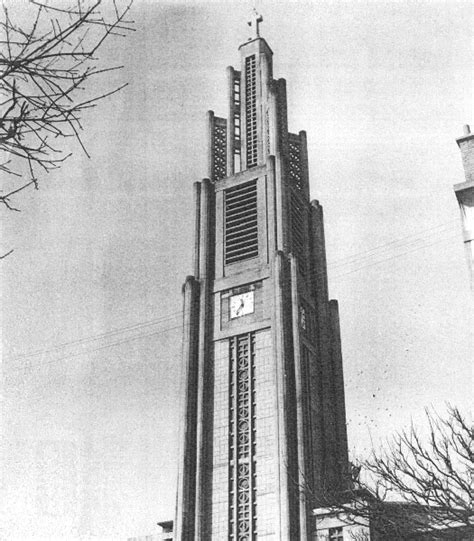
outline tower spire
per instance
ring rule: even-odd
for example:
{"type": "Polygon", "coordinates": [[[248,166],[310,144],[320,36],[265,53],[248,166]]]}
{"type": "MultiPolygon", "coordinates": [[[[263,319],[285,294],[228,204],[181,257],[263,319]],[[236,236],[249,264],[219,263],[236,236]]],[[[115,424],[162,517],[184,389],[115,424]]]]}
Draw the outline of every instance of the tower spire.
{"type": "Polygon", "coordinates": [[[251,27],[253,31],[253,36],[249,39],[256,39],[260,37],[259,30],[259,24],[263,21],[263,17],[257,12],[255,8],[254,7],[251,14],[250,19],[247,24],[251,27]]]}
{"type": "Polygon", "coordinates": [[[221,118],[208,111],[208,177],[195,187],[195,277],[187,279],[184,288],[183,365],[186,385],[183,411],[175,541],[256,541],[262,539],[308,541],[314,537],[313,499],[306,496],[308,486],[317,494],[346,489],[347,443],[338,307],[328,296],[322,207],[316,202],[310,203],[306,133],[289,133],[285,79],[273,78],[272,51],[258,31],[263,18],[254,10],[249,22],[253,36],[240,46],[240,69],[228,68],[228,117],[221,118]]]}

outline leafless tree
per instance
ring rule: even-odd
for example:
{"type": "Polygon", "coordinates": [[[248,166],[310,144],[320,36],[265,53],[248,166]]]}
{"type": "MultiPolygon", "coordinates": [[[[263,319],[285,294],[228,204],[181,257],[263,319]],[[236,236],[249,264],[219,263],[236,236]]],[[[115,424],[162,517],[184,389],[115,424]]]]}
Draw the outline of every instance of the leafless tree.
{"type": "Polygon", "coordinates": [[[122,89],[127,83],[94,94],[95,78],[122,66],[101,66],[97,56],[104,43],[112,37],[123,36],[133,30],[133,22],[128,19],[132,0],[125,4],[119,4],[120,0],[105,2],[101,0],[66,0],[58,2],[30,0],[27,6],[32,12],[27,26],[15,23],[9,9],[3,0],[3,19],[0,23],[0,172],[2,183],[0,187],[0,202],[7,210],[18,211],[17,196],[28,188],[38,188],[40,180],[45,174],[59,167],[71,155],[64,142],[69,138],[74,138],[87,155],[81,136],[82,126],[81,117],[84,111],[95,107],[99,101],[122,89]]]}
{"type": "MultiPolygon", "coordinates": [[[[385,450],[380,453],[374,453],[365,463],[365,467],[375,478],[378,491],[383,490],[387,498],[401,499],[408,504],[407,508],[416,514],[424,511],[432,529],[438,530],[454,525],[464,526],[474,532],[473,487],[474,448],[473,441],[474,431],[457,407],[448,407],[447,415],[443,418],[427,409],[428,435],[424,438],[414,426],[394,437],[385,450]]],[[[426,523],[419,528],[426,528],[426,523]]]]}
{"type": "Polygon", "coordinates": [[[365,478],[363,483],[356,479],[351,479],[346,489],[338,494],[324,488],[316,492],[310,491],[314,496],[315,505],[328,507],[349,524],[370,524],[372,539],[474,539],[473,480],[474,464],[473,429],[457,407],[449,407],[446,416],[442,417],[426,409],[427,427],[426,436],[412,425],[409,429],[397,434],[381,452],[373,451],[372,456],[361,463],[365,478]]]}
{"type": "Polygon", "coordinates": [[[370,536],[370,532],[366,531],[358,531],[356,532],[351,532],[350,537],[351,540],[356,541],[371,541],[370,536]]]}

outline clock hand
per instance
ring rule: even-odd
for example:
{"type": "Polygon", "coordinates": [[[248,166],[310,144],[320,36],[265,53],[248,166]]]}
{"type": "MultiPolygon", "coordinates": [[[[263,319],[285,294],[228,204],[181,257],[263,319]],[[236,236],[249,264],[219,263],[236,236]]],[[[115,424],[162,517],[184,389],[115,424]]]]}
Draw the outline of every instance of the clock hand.
{"type": "Polygon", "coordinates": [[[244,305],[244,301],[245,300],[241,299],[240,305],[237,310],[236,313],[236,315],[239,315],[240,311],[243,309],[244,305]]]}

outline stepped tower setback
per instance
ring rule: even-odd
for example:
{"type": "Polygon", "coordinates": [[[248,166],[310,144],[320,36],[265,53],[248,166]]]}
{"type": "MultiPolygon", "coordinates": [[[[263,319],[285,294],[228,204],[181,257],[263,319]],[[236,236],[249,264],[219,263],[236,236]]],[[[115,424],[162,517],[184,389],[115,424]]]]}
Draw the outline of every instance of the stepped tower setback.
{"type": "Polygon", "coordinates": [[[228,67],[228,107],[226,119],[208,112],[208,178],[194,184],[195,210],[194,275],[187,277],[184,286],[184,328],[183,347],[184,391],[177,500],[174,535],[178,541],[201,540],[307,540],[311,539],[313,496],[321,492],[342,490],[347,483],[348,459],[341,348],[337,302],[328,298],[328,291],[322,206],[316,201],[310,201],[306,132],[288,133],[286,80],[273,78],[272,51],[259,32],[261,17],[256,15],[251,22],[253,37],[240,46],[240,68],[228,67]]]}

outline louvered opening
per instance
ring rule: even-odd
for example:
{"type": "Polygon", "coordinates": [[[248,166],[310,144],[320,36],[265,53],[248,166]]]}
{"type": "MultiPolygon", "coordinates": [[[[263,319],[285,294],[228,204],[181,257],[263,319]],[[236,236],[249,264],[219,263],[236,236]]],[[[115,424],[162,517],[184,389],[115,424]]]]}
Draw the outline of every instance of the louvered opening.
{"type": "Polygon", "coordinates": [[[291,218],[292,248],[294,253],[298,258],[300,272],[305,276],[306,263],[305,244],[305,207],[303,203],[295,193],[291,193],[291,218]]]}
{"type": "Polygon", "coordinates": [[[292,228],[293,244],[294,248],[298,255],[304,253],[304,220],[303,213],[304,211],[303,206],[298,199],[293,193],[292,195],[292,228]]]}
{"type": "Polygon", "coordinates": [[[246,138],[247,168],[257,165],[258,158],[257,149],[257,120],[256,87],[256,61],[255,54],[246,58],[245,65],[245,80],[246,102],[246,138]]]}
{"type": "Polygon", "coordinates": [[[227,158],[226,154],[227,138],[227,120],[216,117],[214,127],[214,180],[220,180],[226,177],[226,166],[227,158]]]}
{"type": "Polygon", "coordinates": [[[235,72],[233,88],[234,127],[234,145],[233,150],[234,170],[236,173],[241,171],[241,118],[240,105],[241,101],[240,78],[240,72],[235,72]]]}
{"type": "Polygon", "coordinates": [[[228,264],[255,257],[258,255],[258,234],[257,211],[257,189],[256,180],[234,188],[229,189],[225,191],[225,263],[228,264]]]}
{"type": "Polygon", "coordinates": [[[291,181],[294,186],[300,190],[304,189],[303,188],[302,173],[302,169],[300,149],[300,144],[297,136],[289,133],[289,174],[291,181]]]}

